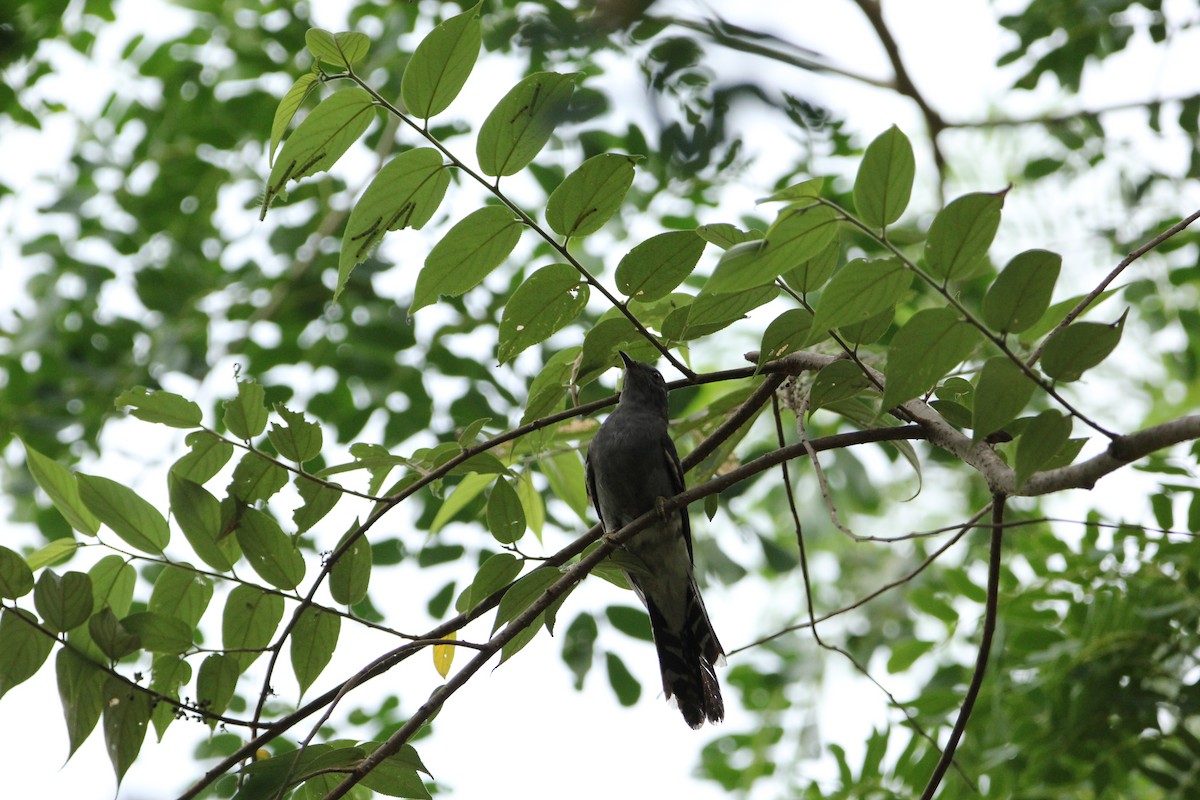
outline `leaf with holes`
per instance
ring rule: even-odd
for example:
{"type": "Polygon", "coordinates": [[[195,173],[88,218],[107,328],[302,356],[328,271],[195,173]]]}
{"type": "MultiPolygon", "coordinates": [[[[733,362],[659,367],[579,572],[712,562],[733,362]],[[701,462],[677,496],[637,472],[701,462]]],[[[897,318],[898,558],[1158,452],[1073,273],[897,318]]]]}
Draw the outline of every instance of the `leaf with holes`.
{"type": "Polygon", "coordinates": [[[579,316],[588,301],[589,289],[575,269],[568,264],[554,264],[536,271],[514,292],[506,305],[500,322],[497,352],[497,359],[502,365],[529,347],[543,341],[579,316]]]}

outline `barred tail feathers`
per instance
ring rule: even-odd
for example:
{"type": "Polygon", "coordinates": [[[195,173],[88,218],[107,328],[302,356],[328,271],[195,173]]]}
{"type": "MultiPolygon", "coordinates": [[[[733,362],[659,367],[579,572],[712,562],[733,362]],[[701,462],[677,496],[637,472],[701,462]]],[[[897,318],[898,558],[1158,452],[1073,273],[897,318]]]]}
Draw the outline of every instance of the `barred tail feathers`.
{"type": "Polygon", "coordinates": [[[674,697],[686,722],[694,729],[701,727],[705,721],[716,723],[724,718],[724,705],[714,666],[723,658],[723,651],[712,627],[698,589],[693,581],[689,585],[683,626],[670,626],[654,603],[647,603],[654,639],[658,654],[665,695],[669,699],[674,697]]]}

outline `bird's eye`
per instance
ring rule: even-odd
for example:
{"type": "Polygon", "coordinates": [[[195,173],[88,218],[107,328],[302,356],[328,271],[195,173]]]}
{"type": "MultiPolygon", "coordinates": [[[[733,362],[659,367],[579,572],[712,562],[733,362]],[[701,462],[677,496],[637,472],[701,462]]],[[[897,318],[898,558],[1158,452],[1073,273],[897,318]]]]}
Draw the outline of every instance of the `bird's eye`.
{"type": "Polygon", "coordinates": [[[657,383],[661,384],[665,383],[663,376],[658,372],[654,370],[654,377],[657,383]]]}

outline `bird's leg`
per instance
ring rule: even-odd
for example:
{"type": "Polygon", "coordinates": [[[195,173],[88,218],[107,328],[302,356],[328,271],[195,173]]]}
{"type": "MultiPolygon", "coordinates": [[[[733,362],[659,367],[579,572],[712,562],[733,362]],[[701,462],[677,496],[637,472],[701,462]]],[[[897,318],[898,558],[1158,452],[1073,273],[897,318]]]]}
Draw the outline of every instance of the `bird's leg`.
{"type": "Polygon", "coordinates": [[[655,509],[660,519],[665,523],[669,523],[668,512],[666,505],[668,498],[660,496],[655,498],[655,509]]]}

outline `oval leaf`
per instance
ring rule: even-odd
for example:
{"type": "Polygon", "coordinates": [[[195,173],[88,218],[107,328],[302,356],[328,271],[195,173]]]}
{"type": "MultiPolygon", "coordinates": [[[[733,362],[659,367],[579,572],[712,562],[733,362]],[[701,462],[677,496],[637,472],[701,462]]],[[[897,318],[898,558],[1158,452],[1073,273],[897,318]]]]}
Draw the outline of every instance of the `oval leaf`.
{"type": "Polygon", "coordinates": [[[136,386],[118,395],[114,405],[119,409],[130,407],[132,416],[146,421],[181,428],[198,428],[202,423],[202,412],[197,404],[184,398],[179,395],[164,391],[151,391],[141,386],[136,386]]]}
{"type": "Polygon", "coordinates": [[[734,246],[725,252],[702,290],[702,294],[721,293],[756,287],[772,282],[781,274],[794,269],[823,251],[837,234],[838,213],[824,204],[785,208],[762,240],[747,242],[734,246]]]}
{"type": "Polygon", "coordinates": [[[169,541],[169,530],[166,520],[158,510],[128,487],[103,477],[80,474],[78,478],[81,498],[91,511],[106,525],[128,544],[144,552],[160,555],[169,541]]]}
{"type": "Polygon", "coordinates": [[[996,193],[972,193],[957,198],[940,211],[931,223],[925,247],[925,260],[931,276],[945,282],[967,278],[975,274],[984,261],[999,225],[1006,191],[996,193]]]}
{"type": "MultiPolygon", "coordinates": [[[[357,536],[351,546],[339,557],[330,570],[330,592],[336,602],[346,605],[353,605],[363,600],[367,595],[373,563],[373,552],[366,536],[357,536]]],[[[339,541],[338,548],[351,536],[359,530],[357,521],[339,541]]]]}
{"type": "Polygon", "coordinates": [[[32,571],[22,557],[16,552],[4,546],[0,546],[0,598],[15,599],[23,596],[34,588],[34,580],[32,571]]]}
{"type": "Polygon", "coordinates": [[[270,643],[284,613],[284,601],[281,596],[266,592],[252,585],[243,584],[235,587],[228,596],[222,618],[222,641],[227,651],[238,651],[236,657],[242,670],[250,665],[270,643]]]}
{"type": "Polygon", "coordinates": [[[645,302],[659,299],[666,296],[691,274],[705,249],[705,240],[692,231],[669,231],[651,237],[637,245],[622,258],[616,269],[615,279],[618,290],[630,298],[645,302]]]}
{"type": "Polygon", "coordinates": [[[885,373],[887,378],[882,404],[885,409],[892,408],[921,394],[936,384],[953,368],[964,360],[973,350],[980,338],[977,330],[960,318],[957,313],[947,308],[933,308],[917,312],[894,336],[889,346],[885,373]]]}
{"type": "Polygon", "coordinates": [[[289,647],[292,666],[302,694],[314,682],[331,660],[339,638],[341,617],[311,606],[306,606],[303,611],[293,630],[289,647]]]}
{"type": "Polygon", "coordinates": [[[895,259],[864,260],[855,258],[835,274],[823,293],[816,309],[809,344],[826,336],[828,330],[864,321],[897,305],[910,289],[912,278],[902,263],[895,259]]]}
{"type": "Polygon", "coordinates": [[[26,454],[26,464],[36,482],[50,498],[54,505],[74,529],[89,536],[95,536],[99,529],[100,522],[82,501],[76,476],[64,467],[39,452],[23,441],[26,454]]]}
{"type": "Polygon", "coordinates": [[[426,120],[446,109],[459,93],[475,65],[481,45],[480,4],[476,5],[466,11],[440,23],[418,44],[403,74],[401,85],[401,99],[412,115],[426,120]]]}
{"type": "Polygon", "coordinates": [[[1048,463],[1063,447],[1068,441],[1072,428],[1072,419],[1055,410],[1051,409],[1042,412],[1032,419],[1018,438],[1015,465],[1015,479],[1018,489],[1022,486],[1028,477],[1048,463]]]}
{"type": "Polygon", "coordinates": [[[1014,257],[1001,272],[986,294],[982,306],[982,315],[985,322],[992,328],[1003,333],[1020,333],[1030,328],[1041,318],[1048,308],[1052,292],[1060,271],[1062,260],[1061,256],[1052,252],[1034,249],[1023,252],[1014,257]]]}
{"type": "Polygon", "coordinates": [[[439,295],[458,296],[477,285],[512,252],[520,238],[524,227],[507,207],[491,205],[476,210],[455,224],[433,248],[426,259],[425,265],[417,279],[411,313],[436,301],[439,295]]]}
{"type": "Polygon", "coordinates": [[[497,358],[500,363],[505,363],[527,348],[544,340],[579,316],[589,299],[589,290],[574,267],[564,264],[553,264],[534,273],[515,291],[505,307],[499,328],[497,358]]]}
{"type": "Polygon", "coordinates": [[[56,633],[63,633],[86,622],[93,611],[92,581],[88,575],[80,572],[67,572],[61,577],[52,570],[45,570],[38,579],[34,595],[35,606],[42,619],[43,626],[56,633]]]}
{"type": "Polygon", "coordinates": [[[1119,343],[1128,310],[1116,322],[1109,324],[1086,322],[1076,322],[1057,332],[1047,341],[1042,358],[1042,367],[1046,374],[1055,380],[1064,381],[1078,380],[1085,371],[1101,363],[1119,343]]]}
{"type": "Polygon", "coordinates": [[[974,392],[973,419],[972,423],[974,440],[978,441],[1000,429],[1018,416],[1028,402],[1034,391],[1035,385],[1016,364],[1005,356],[990,358],[983,366],[974,392]]]}
{"type": "Polygon", "coordinates": [[[529,164],[550,138],[555,126],[565,115],[574,87],[575,75],[549,72],[540,72],[526,77],[510,90],[493,109],[480,127],[476,145],[478,161],[482,172],[487,175],[497,177],[515,174],[529,164]]]}
{"type": "Polygon", "coordinates": [[[285,534],[272,517],[254,508],[247,508],[243,512],[237,531],[237,539],[255,572],[272,585],[282,589],[294,589],[305,576],[305,562],[293,540],[285,534]]]}
{"type": "Polygon", "coordinates": [[[565,237],[583,236],[596,232],[617,212],[634,178],[634,163],[641,157],[604,153],[588,159],[557,186],[548,199],[545,214],[547,223],[556,232],[565,237]]]}
{"type": "Polygon", "coordinates": [[[855,207],[860,218],[872,227],[882,228],[896,221],[907,206],[910,198],[915,172],[915,160],[910,142],[903,132],[894,125],[873,141],[866,149],[856,177],[853,192],[855,207]]]}

